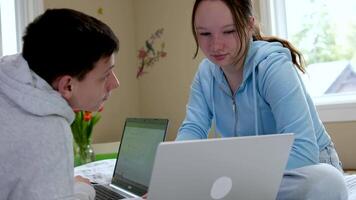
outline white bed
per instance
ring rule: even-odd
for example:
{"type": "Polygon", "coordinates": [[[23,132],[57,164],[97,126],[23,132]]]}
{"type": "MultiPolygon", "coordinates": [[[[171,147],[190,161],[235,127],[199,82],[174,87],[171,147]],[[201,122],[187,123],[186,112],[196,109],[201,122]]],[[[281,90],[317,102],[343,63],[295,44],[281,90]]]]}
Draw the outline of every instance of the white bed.
{"type": "MultiPolygon", "coordinates": [[[[90,163],[75,168],[75,175],[80,175],[88,178],[92,181],[103,184],[109,184],[111,181],[112,176],[114,169],[116,159],[106,159],[108,160],[103,160],[90,163]]],[[[356,200],[356,174],[352,175],[346,175],[345,173],[345,180],[349,193],[349,200],[356,200]]]]}
{"type": "Polygon", "coordinates": [[[349,193],[349,200],[356,200],[356,174],[354,175],[345,175],[345,180],[349,193]]]}

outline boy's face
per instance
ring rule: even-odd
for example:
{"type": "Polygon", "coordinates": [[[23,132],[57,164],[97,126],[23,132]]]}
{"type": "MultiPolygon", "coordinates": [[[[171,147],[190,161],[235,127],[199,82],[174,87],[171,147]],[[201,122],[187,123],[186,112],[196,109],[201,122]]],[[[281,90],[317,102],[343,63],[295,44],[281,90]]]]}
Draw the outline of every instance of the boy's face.
{"type": "Polygon", "coordinates": [[[118,80],[113,70],[114,65],[115,61],[115,57],[113,53],[111,56],[102,58],[97,62],[92,70],[85,75],[84,79],[80,81],[74,77],[72,80],[72,92],[71,96],[67,100],[71,107],[76,110],[96,111],[103,106],[104,101],[108,99],[112,90],[116,88],[120,85],[118,80]]]}

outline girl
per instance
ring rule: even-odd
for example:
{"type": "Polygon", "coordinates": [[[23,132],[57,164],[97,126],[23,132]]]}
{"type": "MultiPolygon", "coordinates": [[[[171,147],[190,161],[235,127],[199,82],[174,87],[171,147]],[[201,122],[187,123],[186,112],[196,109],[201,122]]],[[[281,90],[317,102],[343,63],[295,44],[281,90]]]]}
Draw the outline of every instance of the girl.
{"type": "Polygon", "coordinates": [[[297,71],[305,72],[302,55],[287,41],[274,37],[262,37],[252,13],[251,0],[196,0],[193,10],[192,19],[192,28],[197,45],[207,58],[202,61],[193,81],[186,117],[179,130],[177,140],[200,139],[207,138],[211,123],[215,123],[216,131],[223,137],[232,137],[254,135],[293,133],[295,137],[277,199],[347,199],[347,190],[343,179],[341,164],[330,137],[326,131],[318,116],[315,107],[300,78],[297,71]]]}

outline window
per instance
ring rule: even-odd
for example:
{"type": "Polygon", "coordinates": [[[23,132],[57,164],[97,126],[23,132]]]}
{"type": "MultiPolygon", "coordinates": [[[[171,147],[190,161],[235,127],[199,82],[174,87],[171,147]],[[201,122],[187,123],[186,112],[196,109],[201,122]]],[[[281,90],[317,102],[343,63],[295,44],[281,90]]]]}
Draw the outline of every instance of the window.
{"type": "Polygon", "coordinates": [[[0,9],[1,17],[0,15],[1,21],[1,46],[2,46],[1,50],[1,54],[3,55],[7,55],[17,53],[17,45],[15,15],[15,5],[14,1],[8,0],[1,0],[0,3],[0,9]]]}
{"type": "Polygon", "coordinates": [[[0,0],[0,35],[0,56],[14,54],[20,52],[22,45],[21,39],[24,32],[26,26],[30,22],[38,15],[43,12],[43,4],[42,0],[0,0]]]}
{"type": "Polygon", "coordinates": [[[356,6],[356,1],[352,0],[297,0],[260,0],[261,19],[262,29],[265,34],[271,34],[287,39],[302,52],[306,60],[307,68],[307,74],[302,76],[304,82],[310,94],[313,98],[320,116],[324,122],[335,121],[356,121],[356,41],[355,37],[356,33],[356,17],[353,13],[356,6]]]}

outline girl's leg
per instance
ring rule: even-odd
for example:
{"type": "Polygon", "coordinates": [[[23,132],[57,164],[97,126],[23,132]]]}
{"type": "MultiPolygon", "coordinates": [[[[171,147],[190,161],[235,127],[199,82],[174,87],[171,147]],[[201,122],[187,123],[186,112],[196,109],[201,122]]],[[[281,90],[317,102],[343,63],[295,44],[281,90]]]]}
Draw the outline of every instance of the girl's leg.
{"type": "Polygon", "coordinates": [[[286,171],[283,177],[277,198],[282,200],[286,199],[291,200],[289,199],[317,200],[321,199],[326,200],[348,200],[348,193],[344,179],[342,173],[334,167],[328,164],[321,163],[321,164],[307,166],[291,170],[286,171]]]}

